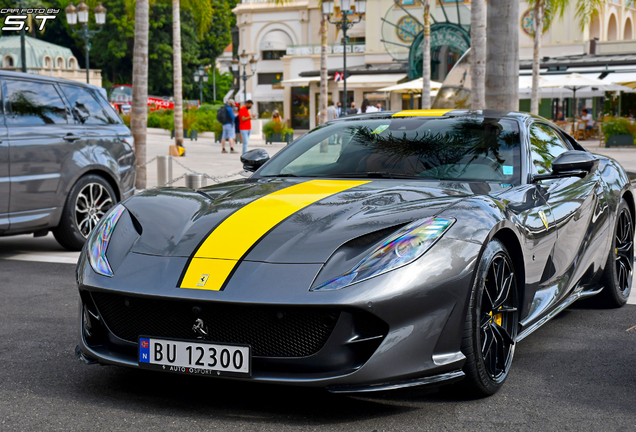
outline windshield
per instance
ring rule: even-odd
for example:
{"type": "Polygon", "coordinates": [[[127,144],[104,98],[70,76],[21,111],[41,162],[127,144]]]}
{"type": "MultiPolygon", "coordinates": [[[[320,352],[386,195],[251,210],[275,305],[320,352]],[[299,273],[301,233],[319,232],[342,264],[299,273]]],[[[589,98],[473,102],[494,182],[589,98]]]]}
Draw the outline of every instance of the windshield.
{"type": "Polygon", "coordinates": [[[387,178],[454,179],[498,182],[512,184],[520,184],[520,137],[517,122],[508,119],[471,117],[455,118],[411,117],[361,120],[350,120],[319,126],[287,148],[259,170],[258,175],[266,177],[285,176],[314,177],[372,177],[387,178]]]}

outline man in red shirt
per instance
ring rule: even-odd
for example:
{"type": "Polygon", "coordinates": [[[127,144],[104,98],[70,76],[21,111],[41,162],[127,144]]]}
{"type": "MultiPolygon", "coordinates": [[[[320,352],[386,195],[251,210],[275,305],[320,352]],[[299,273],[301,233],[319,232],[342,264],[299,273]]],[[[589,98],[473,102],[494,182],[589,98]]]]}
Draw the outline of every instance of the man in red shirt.
{"type": "Polygon", "coordinates": [[[251,100],[247,100],[244,106],[240,108],[238,115],[239,117],[239,128],[243,143],[243,149],[242,153],[247,153],[248,149],[249,138],[251,133],[251,120],[252,116],[249,111],[253,105],[253,103],[251,100]]]}

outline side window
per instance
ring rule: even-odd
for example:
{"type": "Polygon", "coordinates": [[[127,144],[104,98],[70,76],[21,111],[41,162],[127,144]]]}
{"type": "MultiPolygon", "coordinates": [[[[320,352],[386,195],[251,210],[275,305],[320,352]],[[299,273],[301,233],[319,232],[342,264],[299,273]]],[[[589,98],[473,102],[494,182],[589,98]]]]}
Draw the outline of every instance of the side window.
{"type": "Polygon", "coordinates": [[[101,105],[105,112],[108,116],[111,124],[124,124],[121,118],[115,109],[107,100],[103,95],[98,92],[94,92],[93,94],[101,105]]]}
{"type": "Polygon", "coordinates": [[[61,85],[63,91],[69,99],[74,120],[76,124],[95,125],[105,125],[115,123],[108,115],[102,106],[95,97],[91,91],[82,87],[69,85],[61,85]]]}
{"type": "Polygon", "coordinates": [[[553,129],[548,126],[539,124],[533,124],[530,128],[530,139],[532,163],[532,169],[535,174],[542,174],[551,172],[551,165],[554,158],[570,149],[563,141],[553,129]]]}
{"type": "Polygon", "coordinates": [[[56,124],[67,124],[67,110],[57,90],[53,84],[28,81],[4,79],[5,109],[7,120],[7,125],[33,125],[56,124]]]}

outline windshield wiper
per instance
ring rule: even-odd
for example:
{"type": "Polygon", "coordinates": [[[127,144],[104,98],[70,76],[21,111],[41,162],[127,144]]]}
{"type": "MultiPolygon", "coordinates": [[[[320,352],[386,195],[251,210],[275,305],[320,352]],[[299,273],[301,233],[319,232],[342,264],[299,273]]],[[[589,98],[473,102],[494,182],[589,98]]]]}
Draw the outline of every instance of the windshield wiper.
{"type": "Polygon", "coordinates": [[[340,173],[327,176],[325,177],[334,177],[357,178],[378,178],[401,179],[407,179],[430,180],[436,180],[430,178],[422,177],[415,175],[395,173],[383,172],[362,172],[358,173],[340,173]]]}

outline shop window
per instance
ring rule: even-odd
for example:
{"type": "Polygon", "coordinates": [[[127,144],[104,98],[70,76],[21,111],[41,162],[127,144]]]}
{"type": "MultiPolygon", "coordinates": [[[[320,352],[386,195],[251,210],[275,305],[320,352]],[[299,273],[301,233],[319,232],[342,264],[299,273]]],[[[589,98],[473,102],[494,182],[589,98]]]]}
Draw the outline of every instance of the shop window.
{"type": "Polygon", "coordinates": [[[308,85],[303,87],[292,87],[291,96],[292,111],[291,114],[291,127],[297,129],[309,129],[309,89],[308,85]]]}
{"type": "Polygon", "coordinates": [[[282,79],[283,74],[281,73],[258,73],[258,85],[272,85],[280,83],[282,79]]]}
{"type": "Polygon", "coordinates": [[[282,50],[269,50],[267,51],[262,51],[262,60],[277,60],[281,59],[285,54],[286,56],[286,51],[282,50]]]}
{"type": "Polygon", "coordinates": [[[278,109],[281,118],[284,118],[283,105],[283,101],[279,102],[257,102],[259,118],[271,118],[274,111],[278,109]]]}

